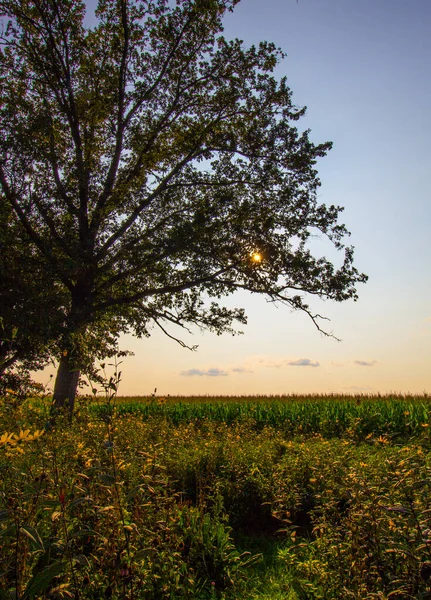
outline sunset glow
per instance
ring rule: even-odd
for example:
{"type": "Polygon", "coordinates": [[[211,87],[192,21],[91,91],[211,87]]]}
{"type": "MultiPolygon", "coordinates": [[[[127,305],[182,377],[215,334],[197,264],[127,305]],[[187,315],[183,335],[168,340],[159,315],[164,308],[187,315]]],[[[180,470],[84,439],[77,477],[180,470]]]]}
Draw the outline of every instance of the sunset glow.
{"type": "MultiPolygon", "coordinates": [[[[343,341],[319,334],[308,315],[268,301],[262,295],[242,290],[219,300],[229,310],[244,307],[248,322],[233,324],[243,335],[203,334],[198,325],[178,332],[172,322],[168,331],[191,347],[199,345],[197,352],[190,352],[155,327],[149,337],[121,336],[119,347],[135,354],[123,358],[120,395],[143,395],[149,399],[156,386],[160,395],[326,394],[431,393],[431,284],[429,230],[431,219],[428,166],[431,162],[430,64],[431,60],[431,1],[419,0],[415,2],[363,0],[359,2],[309,0],[301,2],[278,0],[244,0],[222,18],[226,40],[242,39],[246,48],[257,47],[262,39],[273,43],[288,54],[273,74],[277,80],[286,74],[296,107],[308,107],[302,122],[316,145],[331,140],[335,145],[325,158],[316,157],[316,165],[322,185],[317,191],[316,202],[346,208],[340,219],[353,234],[347,244],[355,247],[355,266],[370,277],[368,283],[360,288],[358,302],[324,302],[317,293],[304,298],[312,314],[321,314],[331,321],[319,321],[324,330],[343,341]]],[[[251,225],[237,233],[232,228],[232,272],[237,262],[252,283],[273,275],[277,253],[265,239],[265,229],[252,233],[251,225]]],[[[265,210],[265,202],[273,202],[262,170],[262,199],[259,187],[246,193],[246,180],[238,185],[238,194],[232,193],[232,211],[243,198],[256,197],[256,210],[265,210]]],[[[237,168],[226,147],[225,157],[214,174],[213,188],[204,187],[202,193],[219,206],[209,190],[223,189],[225,178],[237,168]]],[[[323,232],[311,230],[307,246],[319,256],[335,257],[339,266],[343,257],[334,253],[323,232]]],[[[244,113],[244,129],[238,149],[251,152],[257,131],[244,113]]],[[[299,205],[291,204],[286,186],[285,223],[307,217],[299,205]]],[[[97,0],[86,0],[86,24],[94,27],[97,0]]],[[[35,374],[41,383],[48,384],[50,370],[35,374]]],[[[202,172],[212,172],[210,162],[197,163],[202,172]]],[[[292,252],[297,248],[298,240],[292,238],[292,252]]],[[[287,282],[301,289],[301,281],[287,282]]],[[[210,305],[210,299],[203,293],[202,300],[210,305]]],[[[264,223],[264,216],[259,212],[255,216],[264,223]]],[[[264,168],[272,168],[268,157],[264,168]]],[[[231,211],[229,201],[222,210],[231,211]]],[[[215,224],[220,213],[214,212],[215,224]]],[[[215,254],[219,250],[214,239],[215,254]]]]}

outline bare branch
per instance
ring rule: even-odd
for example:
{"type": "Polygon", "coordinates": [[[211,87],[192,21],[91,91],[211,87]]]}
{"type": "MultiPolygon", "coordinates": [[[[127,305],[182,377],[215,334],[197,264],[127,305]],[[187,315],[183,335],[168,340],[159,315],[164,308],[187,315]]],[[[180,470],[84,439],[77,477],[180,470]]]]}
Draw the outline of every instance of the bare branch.
{"type": "Polygon", "coordinates": [[[153,320],[156,325],[160,328],[167,337],[175,341],[182,347],[188,349],[192,351],[196,351],[198,347],[198,345],[189,346],[182,340],[170,334],[160,323],[156,317],[153,317],[153,320]]]}

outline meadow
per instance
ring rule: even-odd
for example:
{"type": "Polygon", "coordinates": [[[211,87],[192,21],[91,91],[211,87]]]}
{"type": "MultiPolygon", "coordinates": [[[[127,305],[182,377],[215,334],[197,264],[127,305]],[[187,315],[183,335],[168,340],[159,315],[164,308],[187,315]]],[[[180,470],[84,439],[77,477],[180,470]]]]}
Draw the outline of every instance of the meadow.
{"type": "Polygon", "coordinates": [[[11,395],[0,400],[0,599],[72,598],[77,599],[238,599],[253,600],[431,598],[431,398],[427,396],[379,396],[194,397],[116,398],[114,393],[102,399],[81,397],[72,423],[59,415],[53,424],[49,416],[50,398],[19,399],[11,395]]]}

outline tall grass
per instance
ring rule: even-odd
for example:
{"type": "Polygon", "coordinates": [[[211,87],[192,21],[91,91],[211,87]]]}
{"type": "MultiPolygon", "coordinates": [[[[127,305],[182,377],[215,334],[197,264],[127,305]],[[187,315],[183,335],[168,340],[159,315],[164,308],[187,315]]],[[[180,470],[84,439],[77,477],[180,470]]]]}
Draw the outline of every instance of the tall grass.
{"type": "MultiPolygon", "coordinates": [[[[144,420],[155,417],[163,417],[175,425],[183,423],[203,420],[231,424],[238,422],[247,422],[253,429],[260,430],[266,426],[275,427],[287,435],[308,434],[320,434],[326,437],[349,436],[360,440],[370,435],[388,435],[392,437],[407,437],[418,434],[431,425],[431,398],[427,396],[327,396],[216,397],[177,397],[141,399],[131,398],[119,399],[117,407],[118,414],[138,416],[144,420]]],[[[102,409],[93,405],[93,409],[96,413],[102,409]]]]}
{"type": "Polygon", "coordinates": [[[235,600],[343,600],[347,598],[427,598],[431,592],[431,477],[430,398],[423,396],[372,397],[162,398],[117,401],[114,393],[103,403],[81,398],[73,423],[60,419],[45,428],[48,400],[40,398],[20,404],[0,397],[0,598],[26,600],[102,600],[106,598],[144,600],[235,600]]]}

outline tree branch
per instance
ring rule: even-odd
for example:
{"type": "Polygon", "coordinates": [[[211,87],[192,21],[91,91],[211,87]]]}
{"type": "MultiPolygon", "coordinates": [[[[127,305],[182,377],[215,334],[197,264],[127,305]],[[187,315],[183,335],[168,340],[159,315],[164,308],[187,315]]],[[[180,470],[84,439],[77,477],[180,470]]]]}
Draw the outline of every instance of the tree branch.
{"type": "MultiPolygon", "coordinates": [[[[38,249],[45,257],[49,263],[58,268],[58,264],[53,255],[51,249],[47,247],[40,236],[36,232],[21,207],[14,194],[10,188],[5,175],[3,165],[0,164],[0,183],[6,197],[23,226],[28,236],[38,249]]],[[[72,290],[73,285],[70,279],[61,274],[60,277],[64,285],[70,290],[72,290]]]]}
{"type": "Polygon", "coordinates": [[[79,216],[79,212],[69,197],[63,184],[61,180],[58,168],[58,164],[54,141],[54,135],[53,128],[52,119],[50,116],[50,123],[51,127],[50,134],[50,151],[51,153],[49,162],[57,189],[60,196],[62,198],[71,214],[75,216],[79,216]]]}
{"type": "Polygon", "coordinates": [[[167,337],[175,341],[182,347],[186,349],[188,349],[192,351],[196,351],[198,347],[198,345],[189,346],[182,340],[170,334],[159,322],[156,317],[153,316],[152,319],[156,325],[160,328],[167,337]]]}
{"type": "Polygon", "coordinates": [[[125,123],[128,124],[134,115],[148,98],[149,99],[160,83],[168,70],[169,65],[177,50],[189,25],[194,21],[193,16],[190,16],[188,20],[184,24],[184,25],[176,39],[172,48],[163,64],[158,76],[154,82],[129,111],[125,118],[125,123]]]}
{"type": "Polygon", "coordinates": [[[115,233],[111,235],[102,247],[97,254],[97,260],[102,260],[106,256],[108,251],[115,243],[130,227],[136,220],[141,213],[158,195],[165,190],[168,183],[182,168],[197,156],[194,149],[192,152],[185,156],[183,160],[179,162],[161,182],[157,187],[145,200],[141,201],[126,220],[122,224],[115,233]]]}
{"type": "Polygon", "coordinates": [[[47,209],[43,205],[36,194],[31,194],[30,198],[35,204],[43,220],[51,233],[52,237],[55,241],[58,246],[64,251],[67,256],[72,257],[68,244],[61,237],[57,232],[54,221],[50,216],[47,209]]]}
{"type": "Polygon", "coordinates": [[[130,32],[129,28],[127,12],[127,4],[125,0],[121,0],[121,12],[124,41],[121,59],[118,81],[118,106],[116,124],[115,143],[115,147],[103,190],[99,197],[96,208],[94,212],[90,227],[91,231],[94,233],[100,223],[100,213],[113,189],[117,173],[123,147],[123,140],[127,119],[124,119],[125,102],[127,75],[127,63],[129,51],[130,32]]]}
{"type": "Polygon", "coordinates": [[[230,265],[210,275],[192,280],[187,281],[181,284],[164,286],[160,288],[151,288],[144,290],[132,295],[119,297],[120,298],[112,298],[98,305],[93,305],[93,312],[97,312],[109,307],[129,304],[143,299],[147,297],[168,294],[174,294],[207,283],[216,282],[218,276],[230,270],[234,265],[230,265]]]}
{"type": "MultiPolygon", "coordinates": [[[[276,291],[268,289],[257,289],[245,284],[241,284],[230,280],[225,280],[221,279],[216,282],[225,285],[230,286],[233,288],[243,289],[250,292],[255,293],[265,294],[269,297],[271,302],[278,302],[289,305],[295,309],[300,310],[306,313],[312,321],[319,332],[328,337],[331,337],[338,341],[342,341],[331,333],[326,331],[321,328],[317,320],[317,319],[330,321],[330,319],[319,314],[313,314],[306,305],[280,293],[276,291]]],[[[289,289],[289,285],[282,289],[289,289]]],[[[308,289],[304,291],[308,294],[308,289]]]]}
{"type": "MultiPolygon", "coordinates": [[[[165,226],[168,222],[173,220],[176,217],[187,211],[187,209],[180,209],[169,214],[166,218],[161,220],[155,226],[145,230],[140,237],[135,237],[122,246],[119,251],[111,255],[109,260],[102,264],[98,273],[103,273],[109,271],[110,268],[114,266],[124,253],[128,250],[135,247],[144,237],[147,238],[165,226]]],[[[106,288],[105,283],[101,287],[106,288]]]]}

